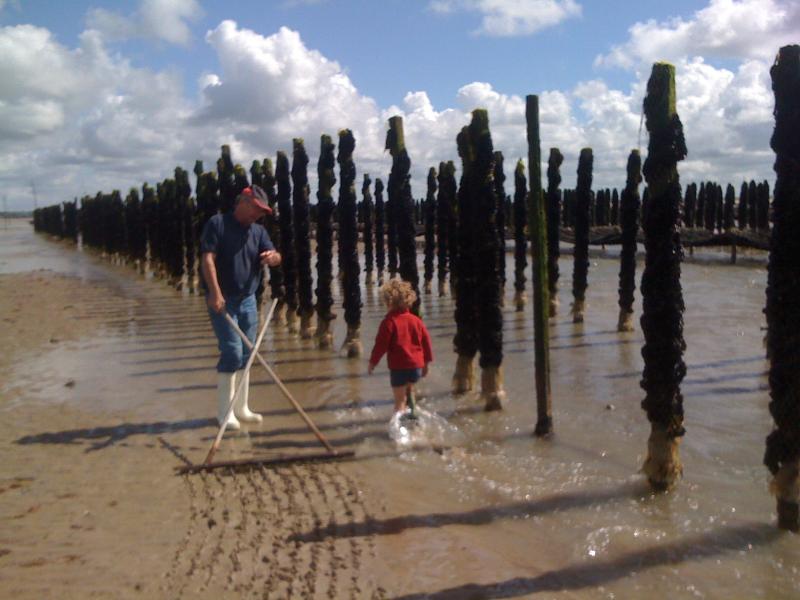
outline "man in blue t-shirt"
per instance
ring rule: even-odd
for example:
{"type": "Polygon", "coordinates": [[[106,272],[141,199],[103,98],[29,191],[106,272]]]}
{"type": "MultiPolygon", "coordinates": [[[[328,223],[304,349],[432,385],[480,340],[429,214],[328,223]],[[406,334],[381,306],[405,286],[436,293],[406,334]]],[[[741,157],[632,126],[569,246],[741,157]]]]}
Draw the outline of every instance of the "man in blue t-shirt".
{"type": "Polygon", "coordinates": [[[258,321],[255,293],[259,285],[263,264],[273,268],[281,263],[281,256],[275,249],[264,227],[255,222],[263,216],[271,214],[264,191],[258,186],[254,185],[243,190],[237,198],[233,212],[213,216],[204,227],[200,243],[203,284],[212,327],[217,337],[220,356],[217,366],[218,420],[221,426],[235,391],[237,377],[245,377],[244,391],[237,401],[233,412],[226,423],[226,428],[236,430],[240,429],[240,421],[261,423],[261,415],[251,412],[248,405],[249,374],[243,370],[250,353],[241,339],[224,317],[223,311],[229,314],[254,344],[256,336],[258,321]]]}

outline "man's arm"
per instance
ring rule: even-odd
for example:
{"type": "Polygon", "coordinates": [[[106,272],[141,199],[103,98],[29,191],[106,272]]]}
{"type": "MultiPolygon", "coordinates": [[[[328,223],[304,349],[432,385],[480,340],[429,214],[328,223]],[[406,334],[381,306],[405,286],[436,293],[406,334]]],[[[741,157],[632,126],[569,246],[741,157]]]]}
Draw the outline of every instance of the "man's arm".
{"type": "Polygon", "coordinates": [[[262,225],[261,236],[259,242],[259,258],[262,265],[270,267],[276,267],[281,264],[282,258],[279,252],[275,248],[265,228],[262,225]]]}
{"type": "Polygon", "coordinates": [[[207,304],[209,308],[215,312],[220,313],[224,310],[225,301],[218,283],[217,273],[215,263],[215,253],[209,252],[202,253],[201,266],[204,279],[209,291],[207,298],[207,304]]]}

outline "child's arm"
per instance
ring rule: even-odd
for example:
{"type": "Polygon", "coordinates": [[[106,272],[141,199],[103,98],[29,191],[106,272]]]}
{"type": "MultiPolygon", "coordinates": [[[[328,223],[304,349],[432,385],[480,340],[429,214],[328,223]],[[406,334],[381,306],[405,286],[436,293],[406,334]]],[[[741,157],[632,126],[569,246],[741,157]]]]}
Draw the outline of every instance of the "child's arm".
{"type": "Polygon", "coordinates": [[[428,372],[428,364],[433,361],[433,356],[431,338],[429,333],[423,322],[420,320],[421,332],[421,338],[424,357],[425,364],[423,368],[423,376],[427,376],[428,372]]]}
{"type": "Polygon", "coordinates": [[[374,368],[380,361],[383,356],[388,350],[389,344],[392,336],[391,327],[391,323],[388,319],[384,319],[380,325],[370,357],[368,371],[370,375],[373,372],[374,368]]]}

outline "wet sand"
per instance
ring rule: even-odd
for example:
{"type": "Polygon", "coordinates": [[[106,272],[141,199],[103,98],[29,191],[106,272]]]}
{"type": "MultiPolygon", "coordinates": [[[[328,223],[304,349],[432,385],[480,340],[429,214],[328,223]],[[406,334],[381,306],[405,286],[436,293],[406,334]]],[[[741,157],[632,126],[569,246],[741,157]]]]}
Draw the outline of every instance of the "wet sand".
{"type": "MultiPolygon", "coordinates": [[[[23,226],[0,234],[0,310],[6,320],[0,332],[5,348],[0,394],[0,586],[4,596],[19,598],[213,598],[463,598],[798,597],[800,586],[798,537],[777,531],[761,455],[771,425],[762,346],[764,263],[733,267],[713,259],[684,264],[688,374],[684,384],[687,435],[682,447],[686,476],[673,494],[650,495],[639,473],[649,428],[640,405],[641,333],[616,334],[616,260],[595,257],[590,268],[586,323],[577,327],[568,321],[570,258],[561,259],[561,314],[551,324],[556,436],[547,441],[534,439],[531,311],[514,314],[508,288],[505,318],[507,409],[486,415],[475,394],[451,396],[453,324],[451,298],[425,297],[424,309],[438,359],[420,388],[422,406],[447,420],[434,449],[426,446],[400,453],[386,433],[391,406],[385,366],[367,378],[365,363],[320,350],[280,329],[268,332],[264,349],[281,377],[336,447],[356,450],[356,460],[176,477],[174,467],[202,460],[215,434],[215,345],[201,299],[60,243],[38,238],[23,226]]],[[[218,460],[316,452],[320,447],[259,366],[252,376],[251,406],[265,414],[265,424],[224,438],[218,460]]],[[[362,336],[368,350],[382,314],[374,287],[365,287],[362,336]]],[[[338,344],[345,338],[341,311],[334,331],[338,344]]]]}

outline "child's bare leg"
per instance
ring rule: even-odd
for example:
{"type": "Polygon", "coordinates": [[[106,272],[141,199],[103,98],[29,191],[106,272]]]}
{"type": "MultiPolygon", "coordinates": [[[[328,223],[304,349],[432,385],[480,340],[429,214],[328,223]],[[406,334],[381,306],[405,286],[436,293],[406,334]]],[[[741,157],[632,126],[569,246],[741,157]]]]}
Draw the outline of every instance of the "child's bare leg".
{"type": "Polygon", "coordinates": [[[399,412],[404,411],[406,407],[406,385],[396,387],[392,387],[393,394],[394,398],[394,411],[399,412]]]}

